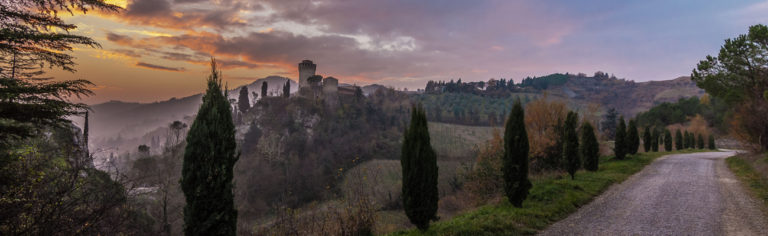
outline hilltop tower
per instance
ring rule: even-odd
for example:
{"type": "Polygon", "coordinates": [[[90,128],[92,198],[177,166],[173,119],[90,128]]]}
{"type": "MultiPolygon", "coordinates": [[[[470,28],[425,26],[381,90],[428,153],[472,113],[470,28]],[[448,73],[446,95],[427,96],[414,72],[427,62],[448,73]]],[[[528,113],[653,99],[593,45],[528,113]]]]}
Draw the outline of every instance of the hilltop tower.
{"type": "Polygon", "coordinates": [[[310,85],[307,79],[310,77],[315,75],[316,69],[316,64],[315,64],[310,60],[303,60],[302,62],[298,64],[299,74],[299,89],[305,88],[309,88],[311,86],[310,85]]]}

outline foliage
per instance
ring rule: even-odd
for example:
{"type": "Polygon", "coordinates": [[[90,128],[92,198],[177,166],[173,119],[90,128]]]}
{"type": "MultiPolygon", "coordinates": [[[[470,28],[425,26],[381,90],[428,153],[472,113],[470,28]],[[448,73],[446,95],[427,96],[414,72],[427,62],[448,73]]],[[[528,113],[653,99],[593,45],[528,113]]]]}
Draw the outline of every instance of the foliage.
{"type": "Polygon", "coordinates": [[[265,81],[262,82],[261,91],[261,97],[262,99],[267,97],[268,83],[265,81]]]}
{"type": "Polygon", "coordinates": [[[614,146],[614,154],[616,158],[620,159],[624,159],[627,153],[627,149],[628,149],[626,140],[627,136],[626,133],[626,129],[624,119],[625,118],[621,117],[620,116],[618,126],[616,129],[615,139],[614,146]]]}
{"type": "Polygon", "coordinates": [[[768,59],[768,26],[758,24],[750,27],[748,34],[743,34],[731,39],[726,39],[719,52],[717,57],[709,56],[698,63],[691,76],[698,86],[715,97],[720,98],[737,108],[737,113],[741,116],[742,122],[735,123],[740,132],[745,132],[746,141],[752,142],[761,145],[763,149],[768,149],[768,104],[768,99],[764,99],[764,95],[768,89],[768,59]]]}
{"type": "Polygon", "coordinates": [[[751,161],[742,155],[726,158],[726,162],[729,168],[745,187],[765,206],[768,206],[768,180],[755,168],[756,163],[765,160],[761,158],[757,160],[751,161]]]}
{"type": "Polygon", "coordinates": [[[627,143],[626,147],[628,148],[627,154],[635,154],[638,152],[640,141],[638,130],[636,125],[636,121],[634,119],[630,119],[628,128],[627,133],[627,137],[626,139],[627,143]]]}
{"type": "Polygon", "coordinates": [[[286,81],[286,83],[283,87],[283,97],[287,98],[290,97],[290,81],[286,81]]]}
{"type": "Polygon", "coordinates": [[[665,127],[674,124],[681,124],[687,122],[690,118],[699,115],[710,124],[714,127],[722,130],[726,130],[726,125],[725,120],[728,114],[730,114],[729,110],[730,106],[720,99],[716,98],[704,99],[708,96],[703,96],[702,100],[697,97],[681,98],[675,103],[664,103],[654,106],[650,110],[637,114],[638,125],[645,126],[665,127]]]}
{"type": "Polygon", "coordinates": [[[715,138],[714,135],[709,135],[708,140],[708,149],[713,150],[717,149],[716,148],[715,138]]]}
{"type": "Polygon", "coordinates": [[[601,124],[602,130],[601,130],[608,139],[615,139],[617,134],[616,126],[617,124],[618,112],[615,108],[611,108],[607,110],[606,115],[605,115],[601,124]]]}
{"type": "Polygon", "coordinates": [[[645,152],[649,152],[651,151],[652,139],[652,134],[650,130],[650,127],[646,126],[646,127],[643,134],[643,138],[644,150],[645,152]]]}
{"type": "Polygon", "coordinates": [[[464,185],[464,188],[478,198],[479,201],[487,200],[500,193],[503,192],[504,182],[502,167],[502,161],[504,154],[504,142],[498,131],[493,133],[493,138],[487,142],[483,148],[478,152],[476,161],[472,171],[467,175],[467,179],[464,185]]]}
{"type": "Polygon", "coordinates": [[[553,170],[563,168],[563,148],[562,144],[563,136],[563,121],[566,119],[567,109],[564,103],[556,101],[549,101],[546,96],[529,103],[525,108],[525,126],[530,149],[531,171],[538,172],[545,170],[553,170]]]}
{"type": "Polygon", "coordinates": [[[501,97],[484,96],[470,93],[426,93],[413,96],[414,103],[422,103],[425,109],[428,113],[428,119],[432,122],[441,122],[457,124],[480,126],[503,126],[508,110],[513,104],[515,99],[520,98],[525,106],[530,101],[539,96],[535,94],[510,94],[509,96],[501,97]]]}
{"type": "Polygon", "coordinates": [[[187,145],[185,149],[182,171],[181,185],[186,198],[187,204],[184,208],[184,230],[186,235],[236,235],[237,212],[234,205],[233,186],[233,167],[239,155],[236,155],[235,128],[232,122],[231,110],[221,85],[221,73],[217,69],[216,61],[212,59],[211,64],[211,73],[207,80],[208,87],[201,106],[187,136],[187,145]]]}
{"type": "Polygon", "coordinates": [[[597,171],[599,163],[599,144],[595,135],[594,130],[591,124],[587,120],[582,124],[581,131],[581,140],[580,151],[581,155],[584,160],[584,168],[589,171],[597,171]]]}
{"type": "Polygon", "coordinates": [[[700,149],[704,149],[705,147],[705,142],[702,134],[700,133],[699,132],[697,139],[697,148],[700,149]]]}
{"type": "Polygon", "coordinates": [[[675,135],[675,150],[680,150],[684,149],[684,145],[683,136],[680,130],[678,129],[677,128],[675,135]]]}
{"type": "Polygon", "coordinates": [[[664,150],[667,151],[672,151],[673,142],[671,132],[667,129],[665,129],[664,132],[664,139],[663,137],[664,145],[664,150]]]}
{"type": "Polygon", "coordinates": [[[238,110],[239,110],[241,114],[245,114],[250,108],[250,103],[249,94],[247,86],[243,86],[240,90],[239,92],[238,105],[238,110]]]}
{"type": "Polygon", "coordinates": [[[412,223],[422,230],[428,229],[430,220],[436,220],[438,197],[437,181],[438,175],[438,169],[436,161],[436,155],[431,146],[426,116],[422,105],[412,107],[410,127],[405,131],[402,150],[401,161],[403,177],[402,182],[402,192],[403,204],[406,214],[412,223]]]}
{"type": "Polygon", "coordinates": [[[660,133],[658,129],[653,129],[652,132],[651,150],[654,152],[658,152],[659,150],[660,133]]]}
{"type": "Polygon", "coordinates": [[[528,160],[529,148],[528,139],[525,122],[525,113],[519,100],[518,99],[513,107],[505,127],[504,136],[504,155],[502,159],[503,165],[502,169],[504,178],[504,188],[506,196],[510,203],[517,207],[521,207],[528,194],[531,187],[531,183],[528,179],[528,160]]]}
{"type": "Polygon", "coordinates": [[[563,153],[566,164],[566,169],[573,179],[577,170],[581,168],[581,162],[579,152],[579,144],[578,135],[576,130],[578,121],[578,114],[572,111],[567,114],[565,122],[563,147],[564,149],[563,153]]]}

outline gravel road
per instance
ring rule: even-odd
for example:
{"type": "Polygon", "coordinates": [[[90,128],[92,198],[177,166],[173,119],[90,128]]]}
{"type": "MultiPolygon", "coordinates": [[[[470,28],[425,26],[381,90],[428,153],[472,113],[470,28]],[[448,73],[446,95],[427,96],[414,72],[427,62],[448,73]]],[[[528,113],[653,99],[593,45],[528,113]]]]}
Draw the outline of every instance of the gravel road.
{"type": "Polygon", "coordinates": [[[734,155],[733,151],[668,155],[658,159],[643,170],[620,184],[613,186],[593,201],[565,219],[554,224],[540,233],[540,235],[768,235],[768,223],[759,203],[750,196],[726,165],[724,158],[734,155]]]}

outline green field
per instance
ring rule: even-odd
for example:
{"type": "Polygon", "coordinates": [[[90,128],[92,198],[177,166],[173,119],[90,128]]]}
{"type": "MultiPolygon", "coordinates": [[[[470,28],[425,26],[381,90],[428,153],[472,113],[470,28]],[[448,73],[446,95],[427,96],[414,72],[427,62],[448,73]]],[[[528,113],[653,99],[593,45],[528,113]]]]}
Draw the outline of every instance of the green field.
{"type": "Polygon", "coordinates": [[[449,220],[433,223],[428,231],[422,232],[414,229],[394,233],[391,235],[528,235],[533,234],[553,223],[566,217],[581,206],[586,204],[613,184],[622,182],[630,176],[637,172],[657,158],[667,154],[697,152],[697,150],[686,150],[686,151],[647,153],[637,154],[625,160],[616,160],[611,157],[602,157],[600,161],[600,169],[596,172],[579,171],[576,175],[576,179],[572,180],[564,174],[541,178],[533,179],[533,187],[522,208],[515,208],[506,201],[498,204],[487,205],[455,217],[449,220]]]}

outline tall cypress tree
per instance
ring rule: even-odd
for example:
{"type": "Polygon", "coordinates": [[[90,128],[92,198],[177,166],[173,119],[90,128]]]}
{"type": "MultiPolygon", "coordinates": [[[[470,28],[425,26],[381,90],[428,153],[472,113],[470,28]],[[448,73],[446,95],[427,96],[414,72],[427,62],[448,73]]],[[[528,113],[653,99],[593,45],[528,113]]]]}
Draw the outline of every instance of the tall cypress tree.
{"type": "Polygon", "coordinates": [[[660,134],[658,130],[659,129],[654,128],[652,132],[652,135],[651,148],[653,152],[658,152],[659,150],[659,144],[660,134]]]}
{"type": "Polygon", "coordinates": [[[248,90],[247,86],[243,86],[239,92],[238,104],[238,108],[240,112],[240,113],[245,114],[250,107],[250,100],[248,94],[248,90]]]}
{"type": "Polygon", "coordinates": [[[697,148],[699,149],[703,149],[705,148],[704,144],[704,142],[705,144],[704,139],[702,134],[698,134],[697,143],[697,148]]]}
{"type": "Polygon", "coordinates": [[[290,80],[288,80],[283,87],[283,97],[287,98],[290,97],[290,80]]]}
{"type": "Polygon", "coordinates": [[[643,137],[644,147],[645,152],[649,152],[651,151],[652,139],[650,128],[647,126],[644,131],[643,137]]]}
{"type": "Polygon", "coordinates": [[[623,116],[619,118],[619,124],[616,128],[614,153],[616,158],[619,159],[624,159],[626,155],[628,149],[626,140],[627,137],[626,132],[626,127],[623,116]]]}
{"type": "Polygon", "coordinates": [[[672,151],[672,148],[673,144],[671,132],[667,129],[665,129],[664,134],[664,148],[666,152],[672,151]]]}
{"type": "Polygon", "coordinates": [[[580,151],[581,155],[584,160],[584,168],[589,171],[598,171],[599,149],[599,144],[595,135],[593,126],[587,121],[582,124],[581,131],[581,140],[580,151]]]}
{"type": "Polygon", "coordinates": [[[517,207],[522,207],[522,203],[527,196],[532,185],[528,178],[528,162],[529,146],[526,129],[524,121],[524,112],[520,100],[517,99],[510,114],[505,126],[504,139],[504,155],[502,159],[503,163],[503,167],[504,189],[507,197],[511,204],[517,207]]]}
{"type": "Polygon", "coordinates": [[[688,149],[690,146],[689,138],[689,134],[687,130],[685,132],[684,130],[683,143],[683,147],[684,149],[688,149]]]}
{"type": "Polygon", "coordinates": [[[261,98],[265,98],[267,97],[268,87],[268,83],[265,81],[263,81],[261,88],[261,98]]]}
{"type": "Polygon", "coordinates": [[[627,138],[626,138],[628,150],[627,151],[628,154],[635,154],[638,152],[640,139],[639,141],[639,136],[636,124],[636,121],[630,118],[627,133],[627,138]]]}
{"type": "Polygon", "coordinates": [[[579,154],[579,144],[578,135],[576,131],[578,119],[578,116],[575,112],[569,111],[566,117],[564,128],[564,133],[563,154],[566,164],[568,173],[571,175],[572,179],[575,179],[575,173],[581,166],[579,154]]]}
{"type": "Polygon", "coordinates": [[[422,230],[428,229],[430,220],[436,219],[436,214],[438,207],[438,167],[436,161],[436,154],[431,146],[426,117],[423,107],[420,105],[412,107],[412,112],[411,121],[409,127],[405,132],[401,155],[402,181],[402,195],[405,212],[412,223],[422,230]]]}
{"type": "Polygon", "coordinates": [[[713,150],[717,149],[716,148],[715,140],[714,135],[710,134],[708,138],[708,149],[713,150]]]}
{"type": "Polygon", "coordinates": [[[680,150],[684,149],[683,143],[684,145],[682,134],[680,130],[678,129],[675,134],[675,146],[676,150],[680,150]]]}
{"type": "Polygon", "coordinates": [[[181,186],[186,198],[186,205],[184,209],[184,229],[185,235],[236,235],[237,212],[234,205],[233,192],[233,167],[239,156],[236,152],[235,128],[232,122],[231,108],[224,91],[222,90],[220,74],[216,67],[216,62],[212,58],[211,65],[211,74],[208,78],[207,83],[208,87],[201,106],[187,136],[187,144],[185,148],[181,181],[181,186]]]}

